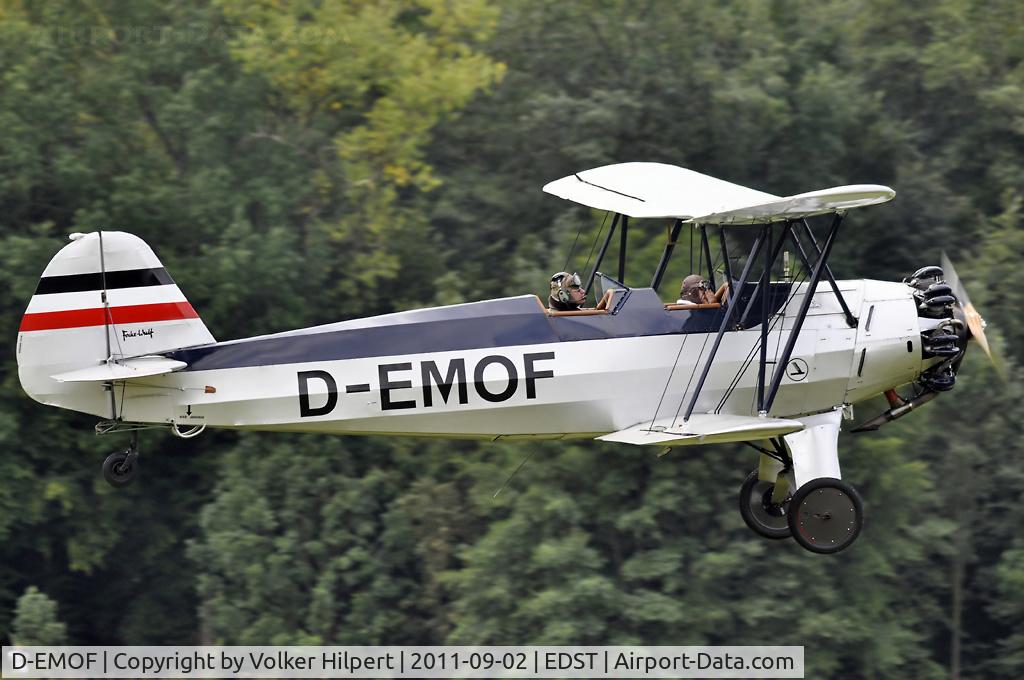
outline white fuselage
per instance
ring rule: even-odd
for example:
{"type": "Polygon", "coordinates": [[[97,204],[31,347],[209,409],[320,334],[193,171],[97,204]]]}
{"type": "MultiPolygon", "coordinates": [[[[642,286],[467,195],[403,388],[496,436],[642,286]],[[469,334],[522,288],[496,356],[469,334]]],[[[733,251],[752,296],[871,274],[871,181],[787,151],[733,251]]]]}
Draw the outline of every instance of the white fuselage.
{"type": "MultiPolygon", "coordinates": [[[[714,332],[586,339],[315,361],[262,362],[258,365],[191,370],[128,381],[115,390],[116,415],[126,421],[287,431],[490,438],[592,436],[626,428],[644,420],[685,414],[713,344],[714,332]]],[[[769,415],[785,418],[820,412],[862,400],[915,379],[923,369],[918,320],[910,288],[900,283],[861,280],[838,282],[859,324],[850,328],[830,287],[819,285],[769,415]]],[[[757,415],[758,347],[761,326],[726,333],[693,411],[757,415]]],[[[46,381],[47,366],[36,366],[21,377],[29,393],[40,398],[30,387],[47,383],[46,402],[61,406],[60,390],[76,394],[70,407],[110,418],[110,395],[98,384],[65,386],[46,381]]],[[[799,285],[768,335],[767,383],[791,331],[806,285],[799,285]]],[[[321,327],[324,332],[342,328],[388,328],[391,334],[416,333],[416,311],[383,317],[321,327]]],[[[243,349],[247,341],[236,341],[233,347],[243,349]]],[[[322,329],[308,329],[306,338],[322,329]]]]}

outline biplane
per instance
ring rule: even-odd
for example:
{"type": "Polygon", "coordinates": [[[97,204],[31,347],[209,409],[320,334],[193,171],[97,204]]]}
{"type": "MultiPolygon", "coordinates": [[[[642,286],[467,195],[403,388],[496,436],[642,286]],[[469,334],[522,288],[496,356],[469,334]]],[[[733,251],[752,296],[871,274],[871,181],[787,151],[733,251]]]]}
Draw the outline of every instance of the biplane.
{"type": "Polygon", "coordinates": [[[853,185],[779,197],[668,164],[623,163],[583,171],[548,183],[543,191],[614,216],[586,284],[610,292],[608,308],[554,312],[532,294],[403,312],[218,343],[148,245],[134,235],[112,230],[73,235],[46,268],[20,325],[16,351],[23,390],[40,403],[98,416],[97,433],[130,432],[131,444],[103,461],[104,478],[116,487],[131,483],[139,469],[139,429],[163,426],[180,438],[197,437],[206,427],[358,435],[396,435],[497,440],[588,438],[665,450],[703,444],[744,441],[758,451],[758,463],[740,490],[740,512],[749,528],[773,540],[791,536],[804,548],[819,553],[839,552],[856,540],[863,522],[863,501],[840,473],[837,433],[855,403],[885,393],[890,408],[858,429],[875,430],[953,387],[969,337],[984,343],[983,324],[948,266],[923,268],[904,281],[836,280],[827,264],[847,212],[893,199],[893,189],[877,185],[853,185]],[[664,302],[657,292],[683,228],[697,235],[712,290],[717,274],[729,284],[722,303],[687,305],[664,302]],[[625,254],[630,220],[661,220],[669,228],[664,252],[647,286],[626,285],[625,254]],[[599,271],[617,231],[620,240],[617,278],[599,271]],[[906,398],[895,390],[910,385],[906,398]]]}

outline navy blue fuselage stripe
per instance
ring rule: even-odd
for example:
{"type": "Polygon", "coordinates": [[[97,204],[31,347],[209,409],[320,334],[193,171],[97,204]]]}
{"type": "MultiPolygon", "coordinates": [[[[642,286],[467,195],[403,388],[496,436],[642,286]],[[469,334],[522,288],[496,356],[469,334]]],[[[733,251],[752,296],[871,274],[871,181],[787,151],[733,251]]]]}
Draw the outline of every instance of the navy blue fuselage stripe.
{"type": "Polygon", "coordinates": [[[285,364],[474,349],[484,347],[525,345],[558,342],[558,337],[546,322],[547,317],[538,310],[538,314],[438,321],[267,338],[172,352],[168,356],[179,357],[189,365],[187,370],[205,370],[253,366],[285,364]],[[539,317],[539,322],[526,316],[539,317]]]}
{"type": "MultiPolygon", "coordinates": [[[[520,307],[521,300],[495,300],[495,309],[514,309],[519,312],[458,318],[435,318],[421,322],[273,336],[218,344],[170,352],[166,356],[188,363],[187,371],[278,365],[530,345],[601,339],[716,332],[725,309],[667,311],[651,289],[634,289],[632,296],[616,315],[549,317],[532,303],[520,307]]],[[[790,289],[789,284],[773,284],[770,305],[773,314],[781,307],[790,289]]],[[[738,303],[744,306],[752,291],[752,286],[745,286],[738,303]]],[[[749,327],[760,323],[752,311],[749,327]]],[[[760,302],[752,308],[760,313],[760,302]]]]}
{"type": "MultiPolygon", "coordinates": [[[[45,277],[40,279],[35,295],[103,290],[103,275],[99,272],[93,273],[45,277]]],[[[173,280],[165,269],[161,268],[108,271],[105,276],[107,289],[115,289],[173,284],[173,280]]]]}

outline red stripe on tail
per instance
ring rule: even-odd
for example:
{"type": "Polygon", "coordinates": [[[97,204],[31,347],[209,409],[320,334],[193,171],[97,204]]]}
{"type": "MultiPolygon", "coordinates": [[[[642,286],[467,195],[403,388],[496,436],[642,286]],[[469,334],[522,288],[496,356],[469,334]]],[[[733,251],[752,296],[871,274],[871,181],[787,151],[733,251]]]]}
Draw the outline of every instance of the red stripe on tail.
{"type": "MultiPolygon", "coordinates": [[[[131,324],[199,318],[190,303],[184,302],[159,303],[114,307],[109,308],[111,324],[131,324]]],[[[19,332],[98,326],[105,324],[104,308],[85,309],[25,314],[22,319],[19,332]]]]}

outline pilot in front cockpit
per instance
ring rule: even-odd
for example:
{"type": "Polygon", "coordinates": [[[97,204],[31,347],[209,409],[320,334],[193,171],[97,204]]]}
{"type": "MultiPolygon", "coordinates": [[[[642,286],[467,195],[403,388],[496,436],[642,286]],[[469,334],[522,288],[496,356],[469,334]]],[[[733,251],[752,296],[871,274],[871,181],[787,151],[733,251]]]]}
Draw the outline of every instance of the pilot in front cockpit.
{"type": "MultiPolygon", "coordinates": [[[[549,309],[553,311],[578,311],[583,310],[586,297],[586,292],[577,273],[570,273],[562,271],[553,275],[550,280],[550,293],[548,303],[549,309]]],[[[599,310],[606,310],[609,304],[613,293],[612,290],[607,290],[594,309],[599,310]]]]}

